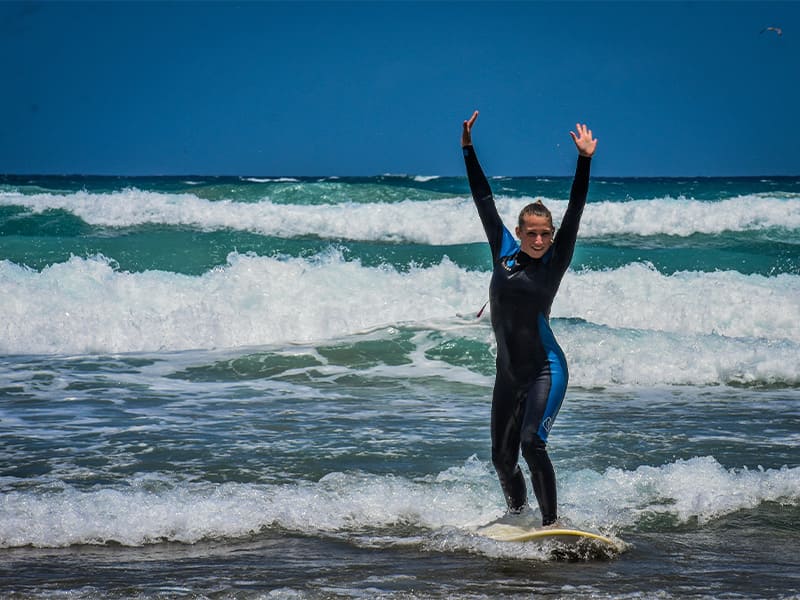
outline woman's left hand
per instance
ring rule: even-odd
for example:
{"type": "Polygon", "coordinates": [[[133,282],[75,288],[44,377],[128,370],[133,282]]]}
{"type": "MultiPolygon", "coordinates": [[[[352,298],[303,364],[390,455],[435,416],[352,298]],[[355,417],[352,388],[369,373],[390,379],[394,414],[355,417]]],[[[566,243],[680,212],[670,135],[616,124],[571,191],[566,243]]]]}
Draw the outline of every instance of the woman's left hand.
{"type": "Polygon", "coordinates": [[[592,131],[588,129],[587,124],[576,124],[577,134],[571,131],[570,134],[577,148],[580,155],[590,157],[594,154],[598,140],[592,137],[592,131]]]}

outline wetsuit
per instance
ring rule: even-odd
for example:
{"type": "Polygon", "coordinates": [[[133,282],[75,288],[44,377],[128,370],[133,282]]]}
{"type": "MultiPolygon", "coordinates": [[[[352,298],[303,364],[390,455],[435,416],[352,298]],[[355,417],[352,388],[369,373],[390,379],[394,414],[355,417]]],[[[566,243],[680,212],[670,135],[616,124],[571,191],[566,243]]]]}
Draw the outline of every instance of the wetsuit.
{"type": "Polygon", "coordinates": [[[510,511],[519,511],[527,505],[527,490],[524,477],[518,465],[520,449],[530,469],[533,487],[545,526],[557,519],[557,502],[555,472],[546,450],[547,437],[566,393],[568,374],[565,357],[549,326],[549,314],[554,297],[572,258],[580,220],[587,197],[591,158],[579,156],[568,206],[557,235],[548,251],[539,259],[532,258],[520,250],[520,245],[499,217],[491,190],[471,145],[463,149],[471,192],[491,248],[493,268],[490,290],[491,319],[497,343],[496,376],[493,394],[491,423],[492,443],[492,458],[510,511]]]}

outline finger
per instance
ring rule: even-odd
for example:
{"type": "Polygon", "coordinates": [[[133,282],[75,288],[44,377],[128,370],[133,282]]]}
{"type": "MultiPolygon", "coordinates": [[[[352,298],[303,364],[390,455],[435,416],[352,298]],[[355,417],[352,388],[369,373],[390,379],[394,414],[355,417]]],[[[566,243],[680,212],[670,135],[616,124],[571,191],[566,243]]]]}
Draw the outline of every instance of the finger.
{"type": "Polygon", "coordinates": [[[478,116],[479,113],[476,109],[468,122],[469,124],[470,130],[478,116]]]}

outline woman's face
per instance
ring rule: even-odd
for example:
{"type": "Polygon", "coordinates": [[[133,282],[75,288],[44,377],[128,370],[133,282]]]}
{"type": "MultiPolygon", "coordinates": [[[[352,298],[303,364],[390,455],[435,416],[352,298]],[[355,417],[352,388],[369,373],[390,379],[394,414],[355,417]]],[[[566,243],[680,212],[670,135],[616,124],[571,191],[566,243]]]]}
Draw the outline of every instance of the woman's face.
{"type": "Polygon", "coordinates": [[[548,218],[543,216],[531,215],[525,215],[523,218],[523,225],[516,228],[516,234],[521,243],[521,250],[533,258],[541,258],[549,249],[553,242],[554,230],[548,218]]]}

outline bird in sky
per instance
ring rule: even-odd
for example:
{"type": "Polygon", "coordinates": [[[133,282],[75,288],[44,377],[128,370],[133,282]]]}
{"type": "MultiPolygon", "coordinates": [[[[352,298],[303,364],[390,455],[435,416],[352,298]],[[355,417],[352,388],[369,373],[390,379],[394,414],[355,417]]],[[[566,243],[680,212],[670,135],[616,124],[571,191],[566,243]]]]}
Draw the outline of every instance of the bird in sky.
{"type": "Polygon", "coordinates": [[[770,26],[763,29],[762,29],[761,33],[763,33],[767,31],[771,31],[775,32],[778,36],[782,36],[782,29],[779,27],[777,27],[770,26]]]}

